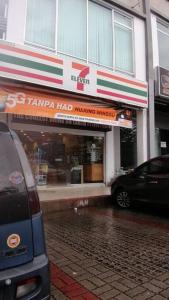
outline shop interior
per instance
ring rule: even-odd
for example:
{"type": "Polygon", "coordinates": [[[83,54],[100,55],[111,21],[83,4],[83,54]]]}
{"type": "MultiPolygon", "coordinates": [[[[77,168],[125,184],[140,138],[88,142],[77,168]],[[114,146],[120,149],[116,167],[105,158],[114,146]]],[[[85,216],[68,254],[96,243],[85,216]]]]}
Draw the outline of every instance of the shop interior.
{"type": "Polygon", "coordinates": [[[27,131],[19,130],[17,133],[21,140],[29,160],[37,185],[41,186],[42,185],[56,186],[74,184],[104,182],[103,169],[104,137],[96,136],[87,136],[45,132],[27,131]]]}

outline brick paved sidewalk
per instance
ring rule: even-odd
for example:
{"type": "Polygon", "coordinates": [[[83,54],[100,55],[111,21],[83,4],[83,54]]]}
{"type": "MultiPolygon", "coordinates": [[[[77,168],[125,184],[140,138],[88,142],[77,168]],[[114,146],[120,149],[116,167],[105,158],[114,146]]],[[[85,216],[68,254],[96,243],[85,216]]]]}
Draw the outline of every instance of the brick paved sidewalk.
{"type": "Polygon", "coordinates": [[[142,300],[146,299],[159,300],[169,299],[169,236],[168,232],[169,226],[169,221],[164,219],[141,215],[135,213],[114,211],[110,209],[95,209],[89,208],[80,210],[77,214],[73,211],[61,212],[51,217],[45,224],[47,237],[48,251],[51,263],[52,283],[52,295],[51,299],[63,300],[68,299],[80,300],[84,299],[91,300],[103,299],[118,300],[142,300]]]}

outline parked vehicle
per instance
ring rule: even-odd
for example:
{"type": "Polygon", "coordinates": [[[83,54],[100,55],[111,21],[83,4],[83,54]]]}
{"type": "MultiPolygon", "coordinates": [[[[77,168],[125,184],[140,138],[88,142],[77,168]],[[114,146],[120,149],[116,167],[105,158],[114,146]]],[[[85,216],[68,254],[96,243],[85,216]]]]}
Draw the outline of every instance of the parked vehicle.
{"type": "Polygon", "coordinates": [[[49,266],[48,258],[46,253],[43,228],[42,215],[40,209],[39,200],[35,186],[34,181],[25,153],[17,136],[14,132],[10,131],[6,124],[0,122],[0,299],[6,300],[19,299],[27,300],[31,299],[41,300],[46,300],[50,299],[49,266]]]}
{"type": "Polygon", "coordinates": [[[117,177],[113,182],[111,186],[111,192],[113,199],[120,207],[124,208],[128,208],[133,202],[138,200],[141,201],[148,201],[153,204],[157,203],[162,204],[169,204],[169,155],[163,155],[165,156],[160,156],[147,161],[136,168],[128,174],[117,177]]]}

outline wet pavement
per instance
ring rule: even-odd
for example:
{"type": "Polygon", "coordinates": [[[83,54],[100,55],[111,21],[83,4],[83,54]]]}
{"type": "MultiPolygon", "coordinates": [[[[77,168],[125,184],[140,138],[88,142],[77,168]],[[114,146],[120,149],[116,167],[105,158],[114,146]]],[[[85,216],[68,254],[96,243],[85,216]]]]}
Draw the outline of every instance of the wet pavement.
{"type": "Polygon", "coordinates": [[[55,213],[49,216],[45,223],[48,251],[51,263],[52,299],[64,300],[65,299],[86,299],[90,300],[105,299],[127,300],[134,299],[142,300],[146,299],[161,300],[169,299],[169,213],[165,210],[153,210],[146,207],[140,207],[132,210],[125,211],[114,208],[86,208],[55,213]]]}

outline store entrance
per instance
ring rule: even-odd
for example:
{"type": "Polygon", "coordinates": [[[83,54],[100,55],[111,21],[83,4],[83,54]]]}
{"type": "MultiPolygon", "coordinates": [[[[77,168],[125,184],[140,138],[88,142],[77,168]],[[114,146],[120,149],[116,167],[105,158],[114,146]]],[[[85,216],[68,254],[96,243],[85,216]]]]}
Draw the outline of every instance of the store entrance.
{"type": "Polygon", "coordinates": [[[103,182],[103,169],[104,171],[103,160],[104,137],[100,136],[94,136],[76,135],[64,133],[57,133],[41,131],[42,132],[32,131],[24,131],[22,130],[17,132],[22,142],[32,168],[35,179],[38,185],[61,186],[59,185],[79,184],[88,183],[103,182]]]}

